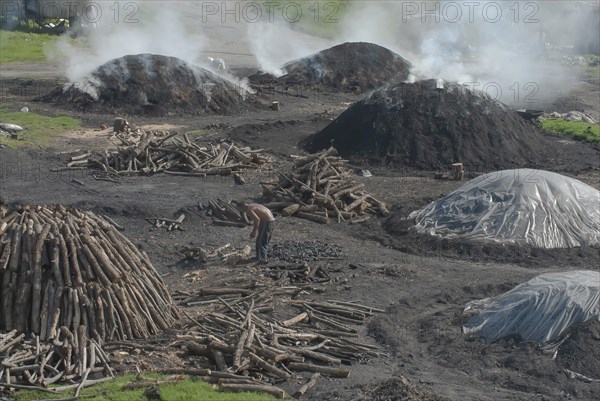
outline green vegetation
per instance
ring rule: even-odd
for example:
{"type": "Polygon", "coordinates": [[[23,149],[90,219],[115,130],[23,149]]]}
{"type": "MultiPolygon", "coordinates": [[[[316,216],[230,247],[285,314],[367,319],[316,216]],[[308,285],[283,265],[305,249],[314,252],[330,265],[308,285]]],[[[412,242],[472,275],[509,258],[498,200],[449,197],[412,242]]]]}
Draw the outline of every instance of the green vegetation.
{"type": "Polygon", "coordinates": [[[569,121],[559,118],[554,118],[550,119],[544,119],[542,122],[542,128],[550,133],[562,136],[567,135],[572,136],[574,139],[583,140],[590,142],[600,142],[600,126],[580,121],[569,121]]]}
{"type": "Polygon", "coordinates": [[[202,129],[199,129],[195,130],[187,131],[186,134],[189,135],[198,136],[203,135],[207,133],[207,130],[202,129]]]}
{"type": "Polygon", "coordinates": [[[307,2],[297,2],[290,0],[286,0],[281,7],[276,7],[275,10],[276,15],[281,16],[281,11],[286,8],[286,19],[293,28],[317,36],[331,39],[341,32],[341,23],[343,16],[346,12],[350,0],[342,0],[326,1],[322,0],[307,2]],[[297,13],[296,7],[301,6],[301,15],[297,13]]]}
{"type": "Polygon", "coordinates": [[[593,66],[595,67],[589,66],[583,66],[584,74],[585,79],[592,81],[596,81],[600,80],[600,66],[593,66]]]}
{"type": "MultiPolygon", "coordinates": [[[[159,384],[161,400],[166,401],[269,401],[276,400],[272,396],[255,393],[228,393],[218,392],[212,389],[211,385],[203,381],[197,381],[185,379],[180,382],[159,384]]],[[[133,376],[124,376],[111,381],[88,388],[81,391],[82,400],[89,401],[149,401],[144,394],[145,388],[130,390],[122,390],[123,385],[137,379],[133,376]]],[[[38,391],[18,391],[15,396],[14,401],[30,401],[44,399],[63,399],[73,394],[65,393],[56,394],[38,391]]],[[[147,375],[151,380],[164,379],[166,376],[154,375],[147,375]]]]}
{"type": "Polygon", "coordinates": [[[80,128],[80,123],[78,120],[65,116],[49,117],[40,115],[32,112],[9,111],[7,106],[0,104],[0,121],[21,126],[24,130],[20,132],[18,141],[4,136],[0,136],[0,143],[9,147],[34,146],[43,146],[49,144],[52,135],[69,130],[75,130],[80,128]]]}
{"type": "Polygon", "coordinates": [[[0,64],[4,63],[15,62],[44,61],[46,58],[44,48],[47,44],[57,40],[58,36],[54,35],[34,33],[29,33],[14,31],[0,31],[0,64]]]}

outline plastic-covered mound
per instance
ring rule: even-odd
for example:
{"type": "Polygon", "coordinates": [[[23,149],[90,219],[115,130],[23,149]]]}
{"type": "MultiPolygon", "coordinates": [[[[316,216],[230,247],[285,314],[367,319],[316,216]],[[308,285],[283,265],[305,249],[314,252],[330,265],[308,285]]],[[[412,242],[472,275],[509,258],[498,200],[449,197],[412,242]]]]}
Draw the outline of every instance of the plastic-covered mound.
{"type": "Polygon", "coordinates": [[[302,144],[308,151],[313,153],[334,145],[342,156],[359,161],[366,159],[376,164],[382,163],[394,166],[433,170],[450,168],[451,163],[462,162],[469,171],[481,171],[544,165],[557,159],[558,154],[538,129],[501,103],[479,91],[472,91],[461,85],[444,83],[442,90],[435,79],[412,83],[397,83],[377,90],[355,103],[321,131],[307,138],[302,144]]]}
{"type": "Polygon", "coordinates": [[[118,112],[130,114],[163,115],[172,113],[197,114],[233,114],[250,108],[245,101],[247,92],[243,88],[208,71],[177,58],[151,54],[127,55],[126,56],[109,61],[81,80],[49,94],[42,100],[66,105],[70,105],[83,110],[97,110],[107,112],[118,112]]]}
{"type": "Polygon", "coordinates": [[[568,272],[542,274],[498,296],[470,302],[465,306],[464,313],[471,316],[463,326],[464,333],[469,336],[483,337],[489,344],[506,337],[514,337],[523,342],[536,342],[542,344],[558,343],[563,335],[571,326],[593,320],[600,321],[600,273],[592,271],[574,271],[568,272]]]}
{"type": "Polygon", "coordinates": [[[409,215],[409,219],[414,219],[416,224],[413,228],[418,231],[448,238],[456,238],[471,241],[489,241],[533,246],[539,248],[564,248],[600,245],[600,192],[578,180],[544,170],[521,169],[494,172],[477,177],[448,195],[409,215]]]}
{"type": "Polygon", "coordinates": [[[338,90],[348,90],[361,92],[371,90],[382,86],[393,80],[405,81],[408,77],[411,64],[399,55],[388,49],[372,43],[356,42],[350,42],[335,46],[306,57],[286,63],[282,68],[284,75],[276,78],[269,74],[258,73],[249,78],[252,84],[273,84],[291,86],[308,86],[317,85],[338,90]]]}

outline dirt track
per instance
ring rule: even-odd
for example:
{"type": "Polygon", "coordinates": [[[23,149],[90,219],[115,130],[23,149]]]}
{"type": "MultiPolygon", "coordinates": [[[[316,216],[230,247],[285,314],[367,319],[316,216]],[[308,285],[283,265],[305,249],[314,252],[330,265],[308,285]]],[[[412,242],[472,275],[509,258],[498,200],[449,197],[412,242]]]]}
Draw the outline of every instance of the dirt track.
{"type": "MultiPolygon", "coordinates": [[[[401,217],[460,186],[458,182],[433,180],[432,173],[384,169],[379,166],[363,166],[375,173],[373,178],[359,178],[376,197],[387,200],[394,215],[387,219],[373,219],[358,227],[344,224],[324,226],[294,218],[278,218],[273,242],[314,240],[337,245],[346,255],[340,260],[313,262],[329,267],[333,276],[324,293],[309,296],[324,299],[352,300],[386,310],[361,328],[358,340],[382,346],[385,355],[354,365],[349,379],[322,379],[304,398],[312,400],[372,400],[371,391],[377,385],[401,374],[423,390],[418,400],[434,399],[508,401],[535,400],[600,399],[600,385],[567,379],[561,364],[527,346],[518,346],[509,341],[491,345],[478,341],[466,342],[461,333],[461,312],[466,302],[499,294],[540,273],[576,269],[599,269],[600,249],[543,252],[529,249],[493,247],[468,247],[464,244],[429,240],[408,234],[401,217]]],[[[108,133],[95,131],[101,122],[110,124],[113,115],[71,115],[84,119],[85,131],[58,136],[48,149],[0,150],[0,193],[10,203],[52,204],[63,203],[104,213],[126,228],[124,234],[146,251],[172,290],[210,285],[210,278],[229,274],[259,276],[265,272],[258,267],[218,268],[205,272],[206,282],[193,284],[181,275],[202,267],[182,262],[182,256],[174,249],[180,244],[229,243],[235,246],[248,243],[249,230],[215,227],[196,207],[197,203],[218,197],[226,200],[260,196],[259,176],[247,176],[248,184],[239,187],[228,177],[203,179],[157,175],[152,177],[125,177],[118,183],[95,181],[90,172],[49,173],[49,168],[61,166],[68,157],[57,153],[77,149],[103,149],[108,142],[108,133]],[[145,217],[170,217],[182,209],[187,213],[184,232],[151,231],[145,217]]],[[[296,146],[298,141],[322,128],[356,99],[352,95],[328,93],[289,94],[275,93],[282,104],[281,112],[264,111],[228,117],[142,119],[130,117],[134,124],[171,124],[200,130],[211,124],[225,124],[207,134],[216,138],[228,136],[256,147],[269,148],[282,164],[286,162],[284,155],[301,152],[296,146]]],[[[582,171],[572,170],[583,181],[600,190],[600,161],[593,168],[582,171]]],[[[20,107],[23,102],[11,90],[16,85],[2,72],[2,80],[7,86],[2,101],[20,107]]],[[[27,101],[30,110],[53,114],[58,110],[27,101]]],[[[298,387],[298,381],[293,380],[282,386],[292,390],[298,387]]],[[[571,144],[573,158],[577,155],[582,144],[571,144]]],[[[38,66],[30,66],[21,71],[34,71],[38,66]]]]}

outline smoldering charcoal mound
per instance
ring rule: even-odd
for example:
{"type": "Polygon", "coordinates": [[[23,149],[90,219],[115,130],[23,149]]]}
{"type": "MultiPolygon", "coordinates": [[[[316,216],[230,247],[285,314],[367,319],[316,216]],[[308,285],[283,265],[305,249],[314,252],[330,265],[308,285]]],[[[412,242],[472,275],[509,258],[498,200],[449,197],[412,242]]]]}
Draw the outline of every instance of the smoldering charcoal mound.
{"type": "Polygon", "coordinates": [[[302,86],[319,85],[332,89],[343,90],[366,91],[377,88],[393,80],[405,81],[409,75],[410,63],[399,55],[386,48],[371,43],[357,42],[344,43],[297,60],[290,61],[282,67],[284,75],[278,78],[268,74],[256,74],[249,78],[252,84],[274,84],[291,86],[296,85],[302,86]]]}
{"type": "Polygon", "coordinates": [[[106,112],[118,112],[137,115],[162,115],[174,113],[191,114],[234,114],[251,108],[247,99],[248,92],[238,85],[208,71],[177,58],[150,54],[137,54],[114,59],[104,64],[78,82],[67,86],[61,90],[56,90],[42,100],[73,106],[79,109],[106,112]]]}
{"type": "Polygon", "coordinates": [[[443,89],[437,88],[437,80],[425,80],[414,83],[398,83],[378,90],[355,103],[324,129],[306,139],[302,145],[311,153],[334,145],[342,156],[362,161],[366,159],[378,164],[383,163],[400,167],[409,166],[420,169],[448,169],[451,163],[462,162],[469,169],[480,171],[532,166],[544,166],[557,161],[559,154],[536,127],[527,122],[503,104],[484,94],[458,85],[445,83],[443,89]]]}

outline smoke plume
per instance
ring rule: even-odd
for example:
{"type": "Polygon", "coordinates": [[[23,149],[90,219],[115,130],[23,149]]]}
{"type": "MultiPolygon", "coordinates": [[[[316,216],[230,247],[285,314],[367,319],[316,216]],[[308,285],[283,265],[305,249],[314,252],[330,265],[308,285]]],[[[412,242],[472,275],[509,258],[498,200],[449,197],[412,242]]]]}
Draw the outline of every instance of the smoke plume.
{"type": "Polygon", "coordinates": [[[589,2],[559,1],[544,2],[540,1],[426,1],[374,1],[348,1],[348,10],[341,21],[339,41],[367,41],[385,46],[407,58],[414,66],[412,74],[419,78],[438,78],[463,84],[473,88],[480,89],[510,105],[534,107],[538,104],[550,102],[558,96],[566,94],[578,82],[571,69],[561,64],[561,58],[565,51],[597,51],[598,44],[591,38],[598,37],[598,7],[589,2]]]}
{"type": "Polygon", "coordinates": [[[96,16],[90,15],[81,19],[80,23],[84,24],[85,34],[74,39],[69,35],[64,35],[55,47],[48,49],[49,55],[62,61],[66,76],[70,81],[75,82],[110,60],[128,55],[147,53],[176,57],[193,64],[207,64],[207,57],[201,57],[201,52],[205,46],[204,37],[198,30],[193,29],[193,21],[185,18],[185,8],[178,9],[165,2],[143,1],[145,2],[96,2],[94,7],[87,10],[97,11],[96,16]]]}
{"type": "Polygon", "coordinates": [[[131,54],[150,53],[177,57],[190,63],[207,68],[228,79],[234,78],[207,62],[206,52],[211,50],[239,56],[244,52],[253,54],[244,63],[255,64],[261,70],[278,76],[283,74],[282,66],[287,62],[344,42],[371,42],[393,50],[412,63],[411,79],[443,79],[486,91],[490,95],[510,105],[535,108],[536,103],[547,103],[569,91],[578,80],[569,66],[560,65],[564,53],[598,52],[599,15],[597,2],[567,1],[444,1],[342,1],[291,2],[302,11],[302,17],[291,21],[282,12],[286,6],[275,6],[267,16],[266,3],[250,3],[262,13],[261,19],[245,12],[249,3],[240,1],[213,2],[173,1],[111,2],[93,2],[102,8],[102,16],[86,36],[75,41],[66,35],[52,53],[64,62],[67,79],[75,81],[109,60],[131,54]],[[329,33],[336,32],[334,39],[324,39],[310,34],[315,19],[323,25],[328,17],[329,33]],[[331,4],[345,4],[332,14],[331,4]],[[320,14],[314,13],[318,4],[320,14]]]}

